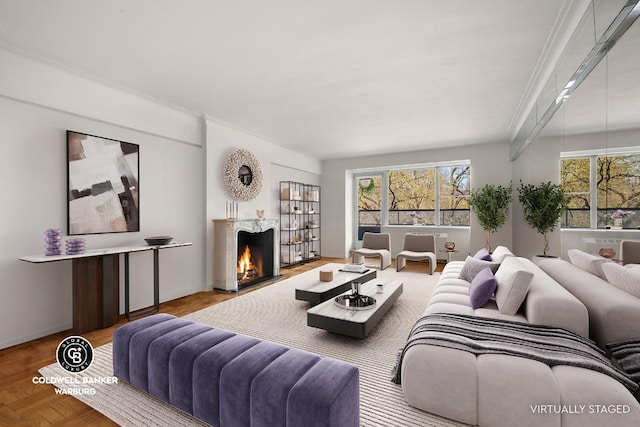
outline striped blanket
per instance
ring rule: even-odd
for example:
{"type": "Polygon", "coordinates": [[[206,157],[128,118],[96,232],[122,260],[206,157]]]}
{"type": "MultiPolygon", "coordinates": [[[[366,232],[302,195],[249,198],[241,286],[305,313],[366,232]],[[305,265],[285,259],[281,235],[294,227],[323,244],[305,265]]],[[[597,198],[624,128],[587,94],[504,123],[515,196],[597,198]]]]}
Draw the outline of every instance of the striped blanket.
{"type": "Polygon", "coordinates": [[[631,379],[637,383],[640,383],[640,340],[627,340],[605,345],[611,352],[613,357],[624,371],[629,375],[631,379]]]}
{"type": "Polygon", "coordinates": [[[603,373],[619,381],[631,391],[636,391],[638,386],[629,376],[612,365],[603,351],[591,341],[564,329],[524,323],[456,314],[440,313],[425,316],[418,320],[412,329],[404,348],[400,351],[397,364],[394,369],[392,381],[397,384],[401,384],[401,371],[402,359],[407,350],[416,345],[431,345],[461,350],[478,355],[485,354],[502,354],[532,359],[546,364],[550,366],[565,365],[580,367],[603,373]]]}

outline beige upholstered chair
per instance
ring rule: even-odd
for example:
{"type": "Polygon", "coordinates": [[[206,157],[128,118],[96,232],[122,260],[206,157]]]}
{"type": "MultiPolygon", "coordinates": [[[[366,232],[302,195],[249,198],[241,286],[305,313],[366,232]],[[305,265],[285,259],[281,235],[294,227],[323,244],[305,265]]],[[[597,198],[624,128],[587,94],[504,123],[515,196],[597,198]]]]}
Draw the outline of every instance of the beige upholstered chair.
{"type": "Polygon", "coordinates": [[[406,260],[415,261],[428,261],[430,274],[434,273],[436,265],[435,244],[435,239],[433,235],[423,234],[415,234],[407,233],[404,237],[403,250],[396,256],[396,270],[399,271],[406,266],[406,260]]]}
{"type": "Polygon", "coordinates": [[[377,233],[365,232],[363,236],[362,245],[361,249],[354,250],[352,257],[352,262],[357,263],[363,263],[366,257],[380,257],[380,270],[384,269],[391,264],[390,241],[390,233],[377,233]]]}
{"type": "Polygon", "coordinates": [[[621,250],[620,257],[622,261],[623,265],[633,264],[634,265],[640,265],[640,241],[623,240],[621,243],[621,250]]]}

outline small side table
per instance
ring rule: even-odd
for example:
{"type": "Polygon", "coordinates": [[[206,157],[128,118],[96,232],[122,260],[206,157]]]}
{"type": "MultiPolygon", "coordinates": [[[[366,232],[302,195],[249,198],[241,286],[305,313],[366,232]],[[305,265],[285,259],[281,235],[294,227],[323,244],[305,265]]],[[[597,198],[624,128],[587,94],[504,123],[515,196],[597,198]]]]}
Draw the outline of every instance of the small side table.
{"type": "Polygon", "coordinates": [[[457,253],[460,251],[456,250],[439,250],[439,252],[443,253],[447,253],[447,263],[451,262],[451,256],[453,253],[457,253]]]}

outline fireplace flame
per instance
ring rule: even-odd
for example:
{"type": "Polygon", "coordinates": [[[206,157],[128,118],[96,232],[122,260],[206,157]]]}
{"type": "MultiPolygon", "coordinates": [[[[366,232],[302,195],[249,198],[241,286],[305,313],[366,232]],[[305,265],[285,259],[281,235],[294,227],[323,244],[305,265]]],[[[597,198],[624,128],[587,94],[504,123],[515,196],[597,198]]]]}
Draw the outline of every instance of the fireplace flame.
{"type": "Polygon", "coordinates": [[[242,273],[246,276],[249,271],[254,269],[251,260],[251,252],[249,246],[246,246],[244,252],[239,258],[238,262],[237,273],[242,273]]]}

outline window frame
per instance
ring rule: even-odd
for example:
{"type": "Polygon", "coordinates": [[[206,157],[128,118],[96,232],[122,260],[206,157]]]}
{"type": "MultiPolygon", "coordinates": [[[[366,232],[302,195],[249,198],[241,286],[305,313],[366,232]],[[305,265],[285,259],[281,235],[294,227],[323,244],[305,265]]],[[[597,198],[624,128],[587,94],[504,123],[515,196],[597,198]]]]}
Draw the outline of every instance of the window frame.
{"type": "MultiPolygon", "coordinates": [[[[382,176],[381,185],[381,226],[404,227],[416,227],[412,224],[389,224],[389,172],[394,171],[412,170],[435,169],[434,210],[434,224],[426,225],[421,225],[421,227],[469,227],[471,223],[464,225],[450,225],[441,223],[441,213],[440,204],[441,200],[440,187],[440,169],[445,168],[464,167],[469,169],[469,188],[471,188],[472,174],[471,160],[457,160],[450,161],[426,163],[409,165],[399,165],[380,168],[375,168],[352,170],[352,189],[353,193],[352,204],[354,211],[353,217],[354,233],[357,237],[358,217],[358,180],[362,178],[378,175],[382,176]]],[[[470,196],[462,196],[448,195],[447,198],[465,198],[470,196]]]]}
{"type": "MultiPolygon", "coordinates": [[[[608,149],[601,149],[565,152],[560,152],[560,168],[559,166],[560,175],[559,179],[561,186],[563,183],[563,161],[573,159],[589,159],[589,193],[590,198],[589,219],[589,228],[575,227],[568,227],[561,224],[560,230],[577,230],[581,229],[596,230],[604,230],[608,228],[598,228],[598,190],[597,179],[598,167],[597,162],[599,157],[618,156],[627,156],[640,154],[640,147],[635,146],[633,147],[623,147],[608,149]]],[[[625,231],[638,231],[631,228],[626,228],[625,231]]],[[[586,192],[577,192],[572,194],[588,193],[586,192]]],[[[614,207],[610,209],[618,209],[614,207]]]]}

